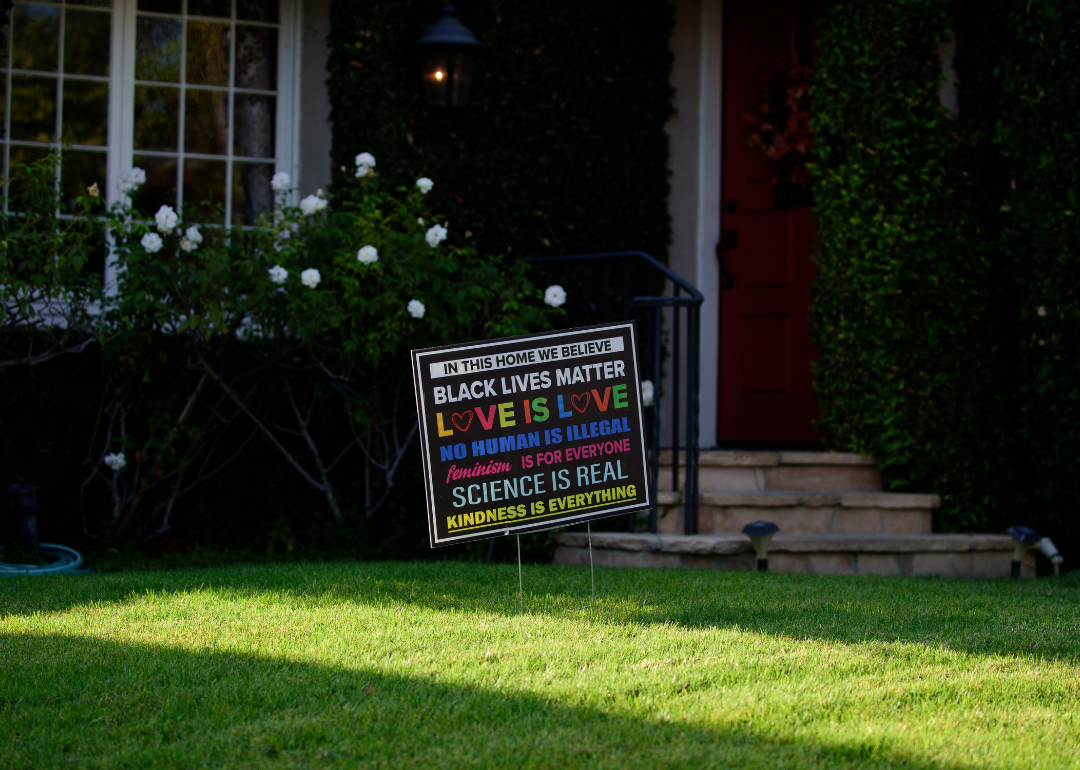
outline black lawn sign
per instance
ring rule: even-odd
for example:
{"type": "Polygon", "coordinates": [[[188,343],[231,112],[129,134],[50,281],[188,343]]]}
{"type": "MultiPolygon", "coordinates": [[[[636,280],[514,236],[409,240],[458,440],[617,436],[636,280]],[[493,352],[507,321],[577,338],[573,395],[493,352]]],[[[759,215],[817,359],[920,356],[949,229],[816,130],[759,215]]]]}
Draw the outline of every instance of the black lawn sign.
{"type": "Polygon", "coordinates": [[[411,351],[424,466],[431,547],[553,528],[651,507],[646,471],[644,434],[634,323],[628,322],[411,351]]]}

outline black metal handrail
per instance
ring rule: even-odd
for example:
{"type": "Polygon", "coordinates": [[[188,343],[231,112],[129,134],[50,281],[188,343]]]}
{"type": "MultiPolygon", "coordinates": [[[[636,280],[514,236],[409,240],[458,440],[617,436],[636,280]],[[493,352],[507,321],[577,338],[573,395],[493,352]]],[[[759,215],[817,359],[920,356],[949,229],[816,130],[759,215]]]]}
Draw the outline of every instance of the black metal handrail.
{"type": "MultiPolygon", "coordinates": [[[[654,390],[650,430],[646,432],[651,458],[652,496],[650,531],[656,534],[658,527],[659,462],[661,429],[663,365],[666,351],[671,362],[671,419],[672,491],[679,493],[680,448],[685,456],[685,482],[683,486],[684,530],[687,535],[698,532],[698,437],[700,369],[700,308],[704,298],[698,289],[651,255],[636,251],[625,251],[526,259],[533,268],[545,270],[548,279],[559,268],[562,273],[562,284],[568,292],[567,326],[576,326],[615,320],[636,320],[640,339],[639,362],[641,370],[650,374],[654,390]],[[602,288],[599,295],[600,307],[592,298],[594,268],[602,268],[602,288]],[[664,346],[664,309],[670,309],[670,345],[664,346]],[[612,285],[612,266],[621,269],[621,287],[612,285]],[[613,298],[622,309],[621,318],[613,319],[610,312],[613,298]],[[571,277],[580,278],[580,296],[574,297],[571,277]],[[685,406],[685,433],[680,432],[680,415],[683,402],[685,406]],[[686,315],[685,356],[682,338],[682,310],[686,315]],[[671,295],[664,294],[670,283],[671,295]]],[[[633,514],[627,524],[631,532],[636,528],[633,514]]]]}

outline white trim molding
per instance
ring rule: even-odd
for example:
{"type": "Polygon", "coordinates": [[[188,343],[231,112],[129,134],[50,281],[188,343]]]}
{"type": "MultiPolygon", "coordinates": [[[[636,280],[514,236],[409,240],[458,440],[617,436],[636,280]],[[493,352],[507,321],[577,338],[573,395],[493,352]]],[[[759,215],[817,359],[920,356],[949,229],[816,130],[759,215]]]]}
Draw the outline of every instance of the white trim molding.
{"type": "Polygon", "coordinates": [[[674,58],[671,82],[676,92],[674,104],[677,113],[667,124],[671,150],[669,212],[672,221],[671,268],[699,288],[705,298],[701,311],[700,402],[699,441],[701,447],[713,447],[717,440],[720,274],[715,248],[720,239],[723,24],[723,0],[676,0],[676,25],[671,41],[674,58]]]}

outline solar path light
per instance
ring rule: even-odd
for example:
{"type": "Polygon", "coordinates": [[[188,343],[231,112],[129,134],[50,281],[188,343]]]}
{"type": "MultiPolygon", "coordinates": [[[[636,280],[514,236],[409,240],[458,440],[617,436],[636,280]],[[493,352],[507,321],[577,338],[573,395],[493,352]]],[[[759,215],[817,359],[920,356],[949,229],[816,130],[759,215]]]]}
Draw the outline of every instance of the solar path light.
{"type": "Polygon", "coordinates": [[[750,538],[757,555],[757,571],[768,571],[768,547],[774,535],[779,531],[779,527],[772,522],[759,521],[746,525],[741,531],[750,538]]]}
{"type": "Polygon", "coordinates": [[[461,115],[467,104],[477,57],[480,50],[485,47],[459,18],[460,12],[452,5],[448,4],[440,10],[438,18],[413,44],[419,55],[424,94],[429,113],[444,129],[452,125],[461,115]]]}
{"type": "Polygon", "coordinates": [[[1011,576],[1019,579],[1022,559],[1029,549],[1037,545],[1042,539],[1040,535],[1032,529],[1027,527],[1014,525],[1007,530],[1008,534],[1012,536],[1014,545],[1013,558],[1011,565],[1011,576]]]}

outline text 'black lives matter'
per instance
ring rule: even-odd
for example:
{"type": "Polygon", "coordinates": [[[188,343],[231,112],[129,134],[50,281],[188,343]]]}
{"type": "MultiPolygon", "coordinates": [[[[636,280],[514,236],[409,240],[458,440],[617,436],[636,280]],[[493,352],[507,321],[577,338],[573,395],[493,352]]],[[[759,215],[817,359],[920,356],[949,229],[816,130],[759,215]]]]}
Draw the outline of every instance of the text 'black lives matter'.
{"type": "Polygon", "coordinates": [[[634,323],[628,322],[411,351],[422,450],[431,547],[557,527],[651,507],[648,482],[634,323]]]}

